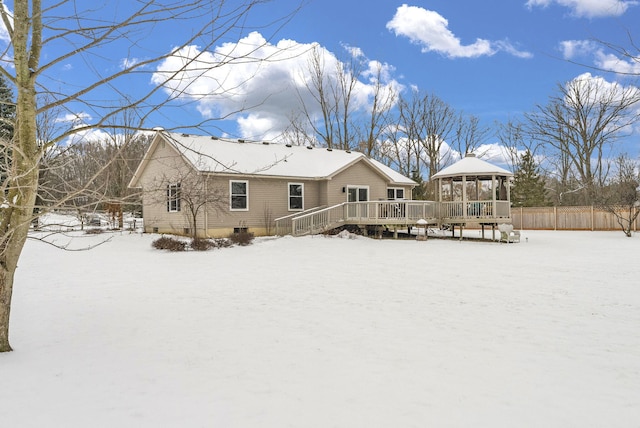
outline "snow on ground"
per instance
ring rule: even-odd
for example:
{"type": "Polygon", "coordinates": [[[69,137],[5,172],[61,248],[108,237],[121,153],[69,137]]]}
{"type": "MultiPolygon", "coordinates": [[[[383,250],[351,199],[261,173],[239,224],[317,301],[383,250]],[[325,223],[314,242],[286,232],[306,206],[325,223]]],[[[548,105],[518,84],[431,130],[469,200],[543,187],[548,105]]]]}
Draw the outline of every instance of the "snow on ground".
{"type": "MultiPolygon", "coordinates": [[[[11,339],[15,352],[0,355],[0,420],[3,427],[579,427],[640,427],[640,234],[628,239],[620,232],[571,232],[525,231],[520,244],[431,239],[427,242],[313,237],[256,240],[253,245],[205,252],[167,253],[150,248],[155,235],[114,234],[109,242],[90,251],[65,252],[38,241],[28,241],[17,274],[13,305],[11,339]]],[[[72,245],[81,248],[107,234],[74,240],[72,245]]]]}

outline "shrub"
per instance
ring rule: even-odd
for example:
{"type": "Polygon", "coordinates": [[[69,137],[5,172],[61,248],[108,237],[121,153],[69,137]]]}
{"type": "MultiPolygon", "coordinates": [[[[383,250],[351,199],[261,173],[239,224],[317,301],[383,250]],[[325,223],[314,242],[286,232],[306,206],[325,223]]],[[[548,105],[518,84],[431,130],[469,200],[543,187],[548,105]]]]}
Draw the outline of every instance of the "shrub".
{"type": "Polygon", "coordinates": [[[164,236],[152,242],[152,247],[157,249],[173,251],[185,251],[187,244],[186,242],[170,237],[166,237],[164,236]]]}
{"type": "Polygon", "coordinates": [[[103,229],[97,228],[90,228],[85,230],[85,234],[90,235],[97,234],[101,234],[104,232],[103,229]]]}
{"type": "Polygon", "coordinates": [[[227,248],[232,246],[234,244],[233,243],[230,239],[224,238],[215,238],[214,241],[216,247],[219,248],[227,248]]]}
{"type": "Polygon", "coordinates": [[[237,232],[230,235],[229,238],[234,244],[239,244],[237,245],[245,246],[251,244],[254,238],[254,234],[249,232],[243,231],[241,232],[237,232]]]}
{"type": "Polygon", "coordinates": [[[192,250],[197,251],[206,251],[216,247],[217,246],[215,242],[208,239],[196,238],[191,241],[190,246],[192,250]]]}

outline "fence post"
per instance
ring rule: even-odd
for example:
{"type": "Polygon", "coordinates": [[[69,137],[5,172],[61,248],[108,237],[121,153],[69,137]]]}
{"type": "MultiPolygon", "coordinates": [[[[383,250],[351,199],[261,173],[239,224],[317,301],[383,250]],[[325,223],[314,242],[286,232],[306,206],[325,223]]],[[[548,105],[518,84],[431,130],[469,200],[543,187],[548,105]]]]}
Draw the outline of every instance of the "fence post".
{"type": "Polygon", "coordinates": [[[554,230],[557,230],[557,225],[558,221],[557,216],[557,206],[554,206],[554,230]]]}
{"type": "Polygon", "coordinates": [[[595,230],[594,217],[594,208],[593,204],[590,208],[591,220],[591,231],[593,231],[595,230]]]}

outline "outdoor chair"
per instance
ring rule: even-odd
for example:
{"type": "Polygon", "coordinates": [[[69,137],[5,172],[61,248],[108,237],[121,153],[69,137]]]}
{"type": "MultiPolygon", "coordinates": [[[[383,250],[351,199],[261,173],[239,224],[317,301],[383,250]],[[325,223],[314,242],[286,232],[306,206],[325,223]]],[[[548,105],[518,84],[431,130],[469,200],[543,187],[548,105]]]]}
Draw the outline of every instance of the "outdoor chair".
{"type": "Polygon", "coordinates": [[[513,225],[509,224],[501,224],[497,226],[500,233],[500,242],[512,243],[516,242],[520,242],[520,231],[514,230],[513,225]]]}

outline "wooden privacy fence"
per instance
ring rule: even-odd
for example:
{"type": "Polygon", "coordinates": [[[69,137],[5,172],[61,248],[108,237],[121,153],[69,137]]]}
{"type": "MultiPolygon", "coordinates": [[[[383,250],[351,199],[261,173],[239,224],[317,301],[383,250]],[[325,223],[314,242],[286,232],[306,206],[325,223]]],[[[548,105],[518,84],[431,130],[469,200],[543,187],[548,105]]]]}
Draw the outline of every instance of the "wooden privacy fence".
{"type": "MultiPolygon", "coordinates": [[[[512,224],[519,229],[534,230],[620,230],[620,226],[615,215],[601,208],[590,206],[562,206],[558,207],[511,207],[512,224]]],[[[628,221],[629,215],[629,207],[625,208],[620,208],[617,212],[628,221]]],[[[640,227],[640,216],[638,216],[631,227],[632,231],[637,231],[640,227]]],[[[636,206],[635,210],[640,209],[636,206]]]]}

